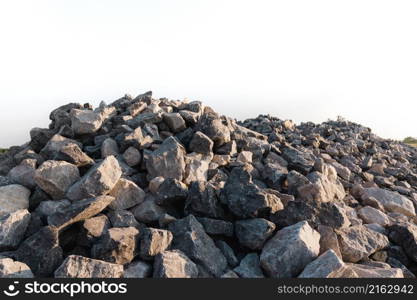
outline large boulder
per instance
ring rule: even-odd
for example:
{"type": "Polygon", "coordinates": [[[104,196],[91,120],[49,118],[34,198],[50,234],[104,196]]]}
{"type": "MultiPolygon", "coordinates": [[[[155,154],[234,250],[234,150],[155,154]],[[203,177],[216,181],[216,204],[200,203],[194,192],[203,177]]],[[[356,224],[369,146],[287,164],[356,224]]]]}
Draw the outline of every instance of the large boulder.
{"type": "Polygon", "coordinates": [[[280,230],[266,243],[262,251],[260,259],[262,267],[269,276],[276,278],[288,278],[297,276],[304,268],[308,264],[316,258],[320,251],[320,246],[319,242],[320,238],[320,234],[309,226],[306,220],[298,223],[280,230]]]}
{"type": "Polygon", "coordinates": [[[123,276],[123,265],[110,263],[104,261],[98,260],[76,255],[69,255],[64,261],[56,270],[54,274],[56,278],[119,278],[123,276]]]}
{"type": "Polygon", "coordinates": [[[64,161],[56,161],[48,160],[43,163],[35,172],[34,179],[37,185],[44,191],[54,199],[58,200],[63,199],[67,190],[71,186],[80,179],[80,175],[77,166],[64,161]]]}
{"type": "Polygon", "coordinates": [[[69,188],[66,195],[70,200],[78,200],[86,198],[95,197],[105,195],[111,191],[119,180],[122,174],[122,171],[119,164],[117,160],[114,156],[107,156],[102,162],[98,163],[93,167],[78,181],[69,188]]]}
{"type": "Polygon", "coordinates": [[[30,190],[23,186],[15,184],[10,184],[12,185],[8,185],[0,187],[0,216],[2,216],[16,211],[22,209],[27,209],[29,206],[29,198],[31,194],[30,190]]]}
{"type": "Polygon", "coordinates": [[[97,132],[101,127],[103,123],[103,118],[101,114],[94,111],[89,110],[73,109],[71,112],[71,127],[75,134],[81,135],[86,134],[91,134],[97,132]]]}
{"type": "Polygon", "coordinates": [[[8,174],[8,178],[9,178],[11,183],[19,184],[24,186],[30,189],[34,188],[36,185],[34,178],[36,167],[37,162],[36,159],[24,159],[19,165],[10,170],[8,174]]]}

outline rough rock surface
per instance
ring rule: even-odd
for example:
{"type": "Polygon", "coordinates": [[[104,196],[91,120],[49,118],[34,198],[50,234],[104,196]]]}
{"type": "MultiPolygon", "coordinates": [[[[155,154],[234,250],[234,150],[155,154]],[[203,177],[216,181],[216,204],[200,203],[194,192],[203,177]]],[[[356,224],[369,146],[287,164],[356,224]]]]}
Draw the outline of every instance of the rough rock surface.
{"type": "Polygon", "coordinates": [[[48,128],[32,128],[29,142],[0,154],[0,258],[0,275],[6,277],[29,276],[44,277],[126,277],[135,278],[158,277],[166,278],[183,277],[253,278],[270,277],[415,277],[417,273],[417,148],[399,142],[378,137],[368,128],[342,119],[316,124],[310,122],[298,124],[267,115],[240,121],[221,115],[199,101],[182,101],[152,98],[152,91],[135,97],[126,95],[109,104],[103,102],[95,109],[89,104],[70,103],[54,109],[49,116],[51,122],[48,128]]]}

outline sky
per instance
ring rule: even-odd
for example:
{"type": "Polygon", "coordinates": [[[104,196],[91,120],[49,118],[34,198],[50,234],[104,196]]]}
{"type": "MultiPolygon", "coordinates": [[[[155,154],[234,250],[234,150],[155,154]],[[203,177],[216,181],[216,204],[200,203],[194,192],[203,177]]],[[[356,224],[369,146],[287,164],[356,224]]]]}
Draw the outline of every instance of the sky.
{"type": "Polygon", "coordinates": [[[346,1],[324,0],[255,0],[165,0],[0,0],[0,147],[22,144],[29,140],[29,130],[34,127],[47,127],[49,111],[68,102],[92,103],[96,105],[102,100],[108,103],[126,94],[137,95],[152,89],[155,97],[199,100],[223,114],[239,119],[255,117],[259,114],[270,114],[283,119],[291,119],[298,123],[307,121],[320,122],[341,116],[372,128],[375,133],[386,138],[402,139],[407,136],[417,136],[417,5],[417,1],[353,0],[346,1]]]}

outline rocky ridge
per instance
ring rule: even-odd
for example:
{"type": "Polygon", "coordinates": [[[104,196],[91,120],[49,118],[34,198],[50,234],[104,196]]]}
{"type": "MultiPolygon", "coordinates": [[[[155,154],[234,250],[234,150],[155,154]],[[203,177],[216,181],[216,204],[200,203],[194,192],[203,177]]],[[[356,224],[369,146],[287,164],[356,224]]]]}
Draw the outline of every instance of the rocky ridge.
{"type": "Polygon", "coordinates": [[[417,149],[402,143],[383,139],[373,134],[370,129],[345,120],[329,121],[321,124],[305,123],[299,124],[265,115],[239,122],[221,115],[199,101],[188,102],[152,98],[152,92],[134,98],[127,95],[108,105],[102,103],[94,110],[90,104],[69,103],[50,112],[50,128],[35,128],[30,131],[31,140],[23,146],[13,147],[0,156],[0,277],[119,278],[177,278],[216,277],[220,278],[357,277],[414,277],[417,273],[417,149]]]}

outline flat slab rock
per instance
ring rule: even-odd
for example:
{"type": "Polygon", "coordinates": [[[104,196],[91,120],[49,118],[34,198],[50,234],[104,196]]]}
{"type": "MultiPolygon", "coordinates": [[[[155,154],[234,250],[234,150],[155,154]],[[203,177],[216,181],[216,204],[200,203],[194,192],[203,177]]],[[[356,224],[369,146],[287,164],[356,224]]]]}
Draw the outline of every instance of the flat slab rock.
{"type": "Polygon", "coordinates": [[[28,266],[22,262],[16,261],[10,258],[0,258],[0,278],[33,278],[34,276],[32,272],[28,266]]]}
{"type": "Polygon", "coordinates": [[[54,274],[55,278],[121,278],[123,275],[123,265],[111,263],[103,261],[80,256],[76,255],[69,255],[64,261],[56,270],[54,274]]]}

